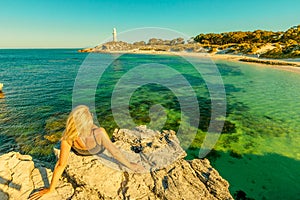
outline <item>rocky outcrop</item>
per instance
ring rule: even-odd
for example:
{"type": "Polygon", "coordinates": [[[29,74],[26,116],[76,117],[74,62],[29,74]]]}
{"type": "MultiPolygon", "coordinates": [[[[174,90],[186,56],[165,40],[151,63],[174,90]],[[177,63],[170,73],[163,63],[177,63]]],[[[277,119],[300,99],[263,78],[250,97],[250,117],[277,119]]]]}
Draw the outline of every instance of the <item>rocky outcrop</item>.
{"type": "MultiPolygon", "coordinates": [[[[157,199],[233,199],[228,190],[229,185],[210,164],[207,159],[184,160],[186,154],[180,146],[179,141],[173,131],[164,131],[162,133],[148,129],[144,125],[133,130],[121,129],[115,131],[112,138],[115,144],[130,161],[139,163],[145,167],[145,171],[138,173],[134,173],[113,158],[107,150],[100,154],[95,156],[79,156],[71,152],[66,170],[61,180],[54,193],[42,199],[157,199]]],[[[40,164],[32,161],[31,156],[23,156],[18,153],[14,152],[0,156],[0,159],[2,164],[0,174],[1,181],[0,190],[0,199],[25,199],[35,189],[49,184],[52,174],[51,170],[44,167],[40,164]]],[[[55,149],[56,155],[59,155],[59,149],[55,149]]]]}
{"type": "Polygon", "coordinates": [[[239,59],[239,61],[246,62],[263,64],[272,65],[283,66],[281,65],[285,66],[289,66],[300,67],[300,64],[297,64],[300,62],[292,62],[277,60],[266,60],[268,59],[263,60],[255,58],[243,58],[239,59]]]}
{"type": "Polygon", "coordinates": [[[124,51],[128,51],[133,49],[134,47],[134,45],[122,41],[118,41],[116,42],[109,42],[102,44],[99,45],[93,48],[90,48],[79,50],[79,52],[100,52],[104,53],[107,52],[124,51]]]}

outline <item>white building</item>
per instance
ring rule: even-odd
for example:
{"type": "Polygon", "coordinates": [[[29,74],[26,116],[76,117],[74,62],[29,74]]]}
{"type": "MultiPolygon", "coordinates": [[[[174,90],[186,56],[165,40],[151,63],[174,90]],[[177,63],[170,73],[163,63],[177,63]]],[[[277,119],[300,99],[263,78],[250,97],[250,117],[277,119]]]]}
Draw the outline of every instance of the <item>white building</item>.
{"type": "Polygon", "coordinates": [[[117,42],[117,35],[116,28],[113,28],[113,34],[112,32],[113,36],[113,42],[117,42]]]}

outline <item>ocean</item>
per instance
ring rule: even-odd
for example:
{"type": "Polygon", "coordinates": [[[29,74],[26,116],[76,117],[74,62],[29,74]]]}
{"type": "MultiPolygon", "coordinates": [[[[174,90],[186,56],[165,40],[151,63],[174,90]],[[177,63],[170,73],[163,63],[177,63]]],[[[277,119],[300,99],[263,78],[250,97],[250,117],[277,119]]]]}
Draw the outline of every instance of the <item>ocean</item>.
{"type": "MultiPolygon", "coordinates": [[[[186,59],[179,56],[131,54],[118,55],[104,54],[90,55],[86,53],[78,53],[76,49],[0,49],[0,83],[4,83],[3,94],[0,93],[0,153],[5,153],[11,151],[17,151],[45,161],[54,162],[52,148],[57,142],[62,134],[67,116],[75,102],[89,102],[92,98],[93,108],[96,114],[95,120],[111,134],[115,128],[126,125],[126,119],[120,121],[114,120],[118,117],[113,112],[118,110],[112,100],[112,96],[117,94],[115,86],[123,87],[127,79],[134,77],[134,81],[129,84],[133,90],[129,99],[125,99],[127,92],[119,102],[128,101],[128,115],[136,125],[145,124],[154,129],[171,129],[178,131],[182,122],[184,131],[189,129],[184,119],[190,116],[189,110],[196,110],[191,107],[184,111],[180,101],[188,99],[185,103],[190,106],[194,103],[193,94],[195,94],[199,111],[199,124],[195,138],[189,144],[180,137],[188,155],[186,159],[198,158],[200,148],[209,126],[212,111],[211,106],[211,93],[203,74],[199,73],[186,59]],[[81,99],[74,99],[74,90],[82,92],[81,99]],[[138,80],[147,80],[146,74],[151,74],[153,79],[143,83],[138,80]],[[89,92],[81,89],[90,86],[93,90],[89,92]],[[79,73],[84,74],[82,82],[78,79],[79,73]],[[155,70],[155,63],[163,67],[155,70]],[[140,67],[141,71],[134,71],[135,67],[140,67]],[[83,69],[83,65],[92,67],[83,69]],[[153,74],[156,70],[160,73],[153,74]]],[[[212,151],[207,155],[213,167],[217,169],[222,177],[230,183],[230,191],[233,195],[238,191],[244,191],[249,198],[260,199],[297,199],[300,195],[300,185],[297,180],[300,175],[300,75],[295,73],[251,64],[217,60],[215,63],[226,93],[226,115],[220,116],[225,122],[223,130],[217,143],[212,151]]],[[[208,76],[217,76],[209,73],[210,64],[193,58],[208,76]]],[[[198,120],[188,119],[194,122],[198,120]]]]}

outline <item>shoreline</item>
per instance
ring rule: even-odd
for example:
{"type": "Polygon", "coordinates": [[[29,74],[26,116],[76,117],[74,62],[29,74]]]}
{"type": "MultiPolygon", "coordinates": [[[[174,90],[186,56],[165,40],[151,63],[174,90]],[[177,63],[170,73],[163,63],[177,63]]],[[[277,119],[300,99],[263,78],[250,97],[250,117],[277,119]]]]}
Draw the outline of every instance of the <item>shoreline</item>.
{"type": "Polygon", "coordinates": [[[210,53],[187,52],[179,51],[180,52],[170,51],[160,51],[150,50],[152,51],[147,50],[143,51],[144,50],[127,50],[125,51],[106,51],[88,52],[85,53],[95,53],[118,54],[134,54],[157,55],[170,55],[185,56],[201,58],[209,58],[214,61],[217,60],[223,60],[227,61],[238,62],[253,65],[264,67],[266,67],[292,72],[299,73],[300,75],[300,62],[296,61],[289,61],[277,59],[266,59],[253,57],[245,55],[222,54],[210,53]]]}
{"type": "Polygon", "coordinates": [[[210,58],[214,60],[226,60],[234,62],[243,63],[257,66],[270,68],[275,69],[292,72],[299,74],[300,74],[300,62],[294,61],[288,61],[276,59],[263,59],[240,55],[220,54],[213,54],[215,55],[210,55],[210,58]]]}

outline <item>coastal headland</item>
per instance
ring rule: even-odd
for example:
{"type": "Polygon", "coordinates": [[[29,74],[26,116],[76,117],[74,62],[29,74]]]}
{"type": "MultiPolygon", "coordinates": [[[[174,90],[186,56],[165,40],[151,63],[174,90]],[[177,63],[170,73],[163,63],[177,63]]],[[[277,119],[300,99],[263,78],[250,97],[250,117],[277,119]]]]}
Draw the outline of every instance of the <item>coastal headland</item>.
{"type": "Polygon", "coordinates": [[[281,31],[277,32],[257,30],[252,32],[249,31],[245,32],[239,31],[233,32],[200,34],[193,38],[187,41],[180,37],[170,40],[166,40],[155,38],[151,38],[148,42],[142,41],[131,43],[120,41],[114,41],[101,44],[91,48],[80,49],[79,52],[100,53],[119,53],[142,54],[174,55],[185,56],[208,57],[214,60],[219,60],[217,59],[252,63],[258,65],[272,66],[274,68],[292,71],[300,73],[300,62],[298,58],[300,58],[300,25],[294,26],[284,32],[281,31]]]}

